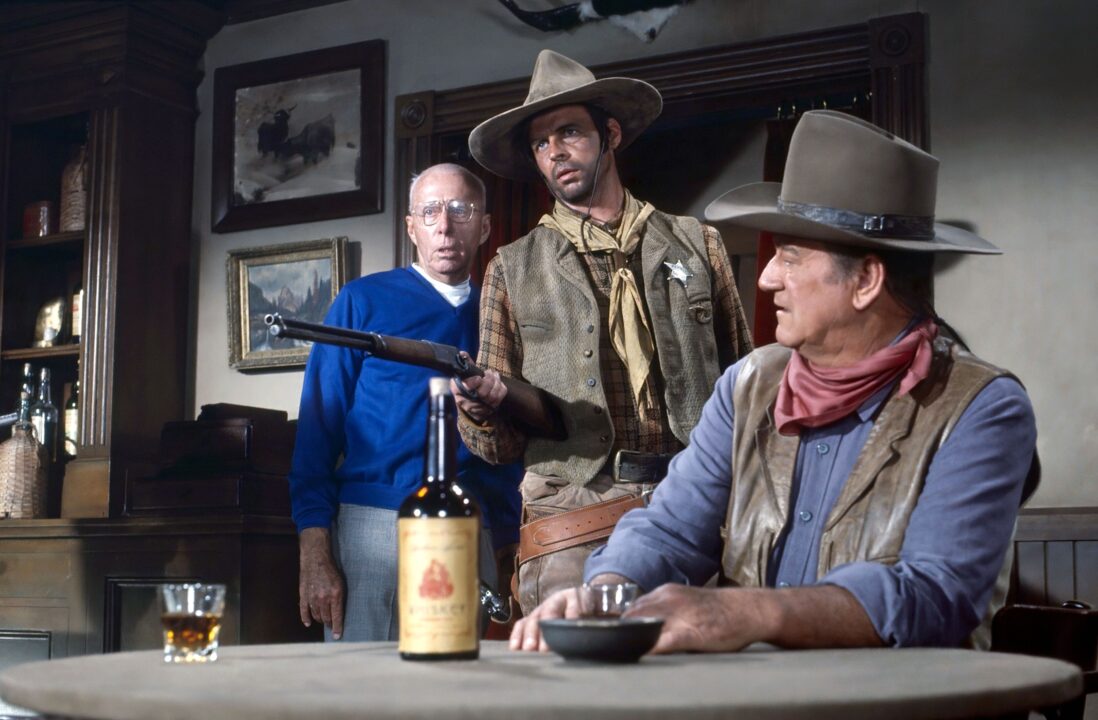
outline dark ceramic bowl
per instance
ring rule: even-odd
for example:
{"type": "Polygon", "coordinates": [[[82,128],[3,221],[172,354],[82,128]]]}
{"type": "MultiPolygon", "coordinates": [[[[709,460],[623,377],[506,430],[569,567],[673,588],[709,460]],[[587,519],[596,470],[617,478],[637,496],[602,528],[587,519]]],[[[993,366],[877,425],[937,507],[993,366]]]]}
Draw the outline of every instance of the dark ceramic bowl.
{"type": "Polygon", "coordinates": [[[548,619],[539,621],[539,629],[550,648],[567,660],[582,660],[615,663],[635,663],[656,644],[663,624],[663,618],[604,618],[548,619]]]}

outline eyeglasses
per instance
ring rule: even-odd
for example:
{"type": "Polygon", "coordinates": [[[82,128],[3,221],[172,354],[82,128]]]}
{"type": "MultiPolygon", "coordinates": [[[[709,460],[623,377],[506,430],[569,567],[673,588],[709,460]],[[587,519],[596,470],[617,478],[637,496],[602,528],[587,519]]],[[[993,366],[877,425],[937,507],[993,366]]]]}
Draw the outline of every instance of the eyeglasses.
{"type": "Polygon", "coordinates": [[[432,226],[438,222],[444,211],[452,222],[461,223],[466,223],[470,221],[477,209],[476,204],[457,200],[451,200],[445,203],[438,201],[425,203],[412,210],[412,214],[418,216],[425,226],[432,226]]]}

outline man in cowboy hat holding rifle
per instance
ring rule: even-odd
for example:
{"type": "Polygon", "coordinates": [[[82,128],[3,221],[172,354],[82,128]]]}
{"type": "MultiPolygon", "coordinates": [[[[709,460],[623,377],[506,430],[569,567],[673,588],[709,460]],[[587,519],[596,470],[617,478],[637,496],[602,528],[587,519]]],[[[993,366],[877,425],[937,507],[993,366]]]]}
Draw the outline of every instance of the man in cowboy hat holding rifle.
{"type": "MultiPolygon", "coordinates": [[[[607,545],[588,560],[584,576],[592,582],[632,580],[648,591],[626,614],[666,618],[656,651],[736,650],[758,640],[788,647],[960,645],[987,647],[991,617],[1004,600],[1009,574],[1008,552],[1018,505],[1038,480],[1035,421],[1027,395],[1015,377],[973,356],[942,335],[927,291],[934,252],[997,253],[993,246],[969,232],[933,223],[938,160],[866,122],[833,111],[806,112],[792,137],[783,183],[757,183],[730,191],[707,207],[706,218],[775,233],[776,253],[759,278],[760,290],[775,293],[777,343],[754,351],[722,375],[686,450],[676,457],[649,505],[622,518],[607,545]],[[698,588],[716,573],[727,587],[698,588]]],[[[545,649],[536,627],[539,619],[577,613],[573,589],[550,598],[514,628],[512,648],[545,649]]]]}
{"type": "Polygon", "coordinates": [[[717,232],[694,219],[669,215],[634,197],[621,184],[614,156],[654,121],[663,106],[659,93],[647,83],[627,78],[595,79],[590,70],[548,49],[538,56],[525,104],[478,125],[469,137],[472,154],[484,167],[507,178],[543,180],[557,201],[532,232],[502,249],[486,270],[482,300],[479,364],[490,369],[484,378],[467,380],[466,397],[458,396],[461,435],[473,451],[493,463],[524,458],[527,472],[522,485],[525,524],[520,534],[518,600],[527,612],[554,590],[580,583],[584,560],[628,508],[644,505],[642,497],[665,475],[668,459],[685,445],[720,372],[752,348],[726,251],[717,232]],[[499,374],[522,378],[554,395],[568,435],[563,441],[528,436],[497,409],[506,391],[499,374]]]}

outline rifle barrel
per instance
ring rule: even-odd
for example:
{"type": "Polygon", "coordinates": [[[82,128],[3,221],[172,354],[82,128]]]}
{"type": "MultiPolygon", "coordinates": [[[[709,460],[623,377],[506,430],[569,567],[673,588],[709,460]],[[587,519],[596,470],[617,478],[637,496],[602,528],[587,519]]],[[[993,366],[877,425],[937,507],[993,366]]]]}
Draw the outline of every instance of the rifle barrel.
{"type": "MultiPolygon", "coordinates": [[[[456,347],[425,341],[419,341],[284,318],[278,313],[265,315],[265,322],[273,336],[330,344],[362,350],[381,358],[429,368],[463,379],[484,374],[483,369],[468,361],[456,347]]],[[[538,435],[552,439],[564,439],[566,434],[557,409],[544,391],[514,378],[502,378],[508,390],[502,405],[521,423],[538,435]]]]}

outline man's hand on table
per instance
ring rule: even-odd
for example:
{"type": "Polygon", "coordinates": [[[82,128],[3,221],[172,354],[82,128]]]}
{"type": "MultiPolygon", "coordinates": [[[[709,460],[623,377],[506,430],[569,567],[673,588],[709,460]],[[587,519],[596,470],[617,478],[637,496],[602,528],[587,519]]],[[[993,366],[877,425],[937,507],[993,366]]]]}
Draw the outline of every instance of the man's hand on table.
{"type": "Polygon", "coordinates": [[[316,527],[303,530],[299,537],[299,610],[302,623],[309,628],[315,619],[332,628],[333,639],[341,639],[343,628],[345,589],[343,577],[336,567],[332,555],[329,529],[316,527]]]}
{"type": "Polygon", "coordinates": [[[759,603],[750,591],[730,588],[722,589],[691,587],[679,584],[665,584],[648,594],[639,597],[623,617],[659,617],[664,619],[664,624],[653,653],[696,652],[734,652],[763,639],[768,618],[764,603],[759,603]]]}
{"type": "MultiPolygon", "coordinates": [[[[717,589],[697,588],[676,584],[666,584],[638,598],[623,617],[658,617],[664,619],[664,625],[653,653],[667,653],[693,651],[736,651],[765,637],[768,618],[766,603],[759,603],[755,591],[739,589],[717,589]]],[[[547,652],[549,648],[541,635],[538,623],[541,619],[574,618],[581,616],[581,605],[577,587],[555,592],[530,614],[517,621],[510,636],[510,649],[515,650],[547,652]]],[[[605,574],[592,579],[591,584],[629,582],[627,578],[617,575],[605,574]]]]}
{"type": "MultiPolygon", "coordinates": [[[[509,648],[514,650],[548,652],[549,648],[542,637],[538,623],[541,619],[576,618],[581,616],[581,604],[578,588],[568,588],[554,593],[539,605],[528,615],[516,621],[509,640],[509,648]]],[[[603,574],[591,579],[591,584],[630,582],[626,577],[612,574],[603,574]]]]}

